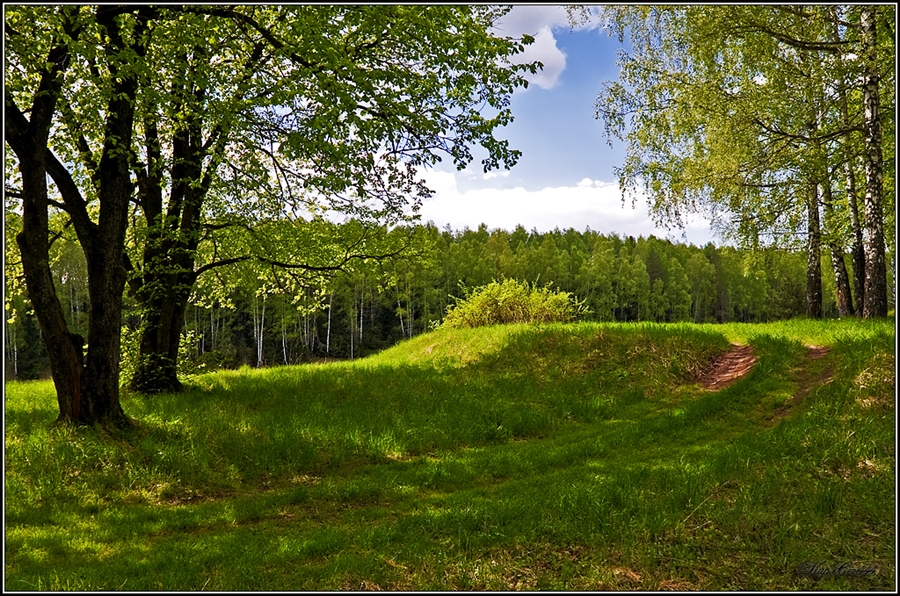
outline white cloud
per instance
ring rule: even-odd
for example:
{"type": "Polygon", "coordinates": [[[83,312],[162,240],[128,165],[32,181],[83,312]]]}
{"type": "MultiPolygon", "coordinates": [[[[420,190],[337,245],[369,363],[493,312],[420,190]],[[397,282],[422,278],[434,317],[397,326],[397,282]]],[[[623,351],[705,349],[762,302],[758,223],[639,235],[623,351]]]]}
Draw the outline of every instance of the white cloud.
{"type": "Polygon", "coordinates": [[[524,52],[517,57],[517,62],[524,63],[535,61],[540,61],[543,67],[534,74],[526,74],[530,84],[535,84],[544,89],[552,89],[558,84],[559,78],[566,66],[566,54],[556,46],[556,40],[550,28],[544,25],[536,34],[534,43],[526,47],[524,52]]]}
{"type": "Polygon", "coordinates": [[[585,178],[573,186],[549,187],[536,191],[529,191],[521,187],[503,189],[493,188],[472,189],[465,192],[459,192],[454,173],[430,170],[421,175],[435,192],[434,196],[423,203],[420,213],[424,222],[430,221],[439,227],[447,225],[456,230],[466,227],[474,229],[484,222],[489,229],[500,228],[511,231],[518,225],[544,232],[558,228],[562,230],[572,228],[581,232],[588,227],[600,233],[649,237],[649,235],[702,245],[713,239],[707,222],[700,218],[690,220],[683,235],[681,230],[669,231],[654,225],[643,201],[638,201],[634,209],[628,201],[623,207],[618,184],[585,178]]]}
{"type": "Polygon", "coordinates": [[[498,23],[496,27],[503,35],[517,36],[523,33],[534,35],[542,27],[548,27],[553,28],[563,26],[569,26],[564,6],[558,5],[519,5],[513,7],[498,23]]]}
{"type": "Polygon", "coordinates": [[[516,57],[515,63],[539,61],[543,64],[543,68],[533,75],[525,75],[529,82],[547,90],[557,86],[560,75],[566,68],[566,55],[556,44],[553,27],[568,26],[566,14],[563,6],[515,6],[498,24],[496,28],[499,33],[513,37],[519,37],[524,34],[532,35],[535,42],[526,47],[524,52],[516,57]]]}

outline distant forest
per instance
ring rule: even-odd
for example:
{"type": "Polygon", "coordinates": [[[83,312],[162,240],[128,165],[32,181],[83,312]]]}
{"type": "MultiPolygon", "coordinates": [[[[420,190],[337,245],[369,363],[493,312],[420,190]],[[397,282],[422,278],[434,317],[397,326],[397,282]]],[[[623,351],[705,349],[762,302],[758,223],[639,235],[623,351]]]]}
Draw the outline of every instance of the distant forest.
{"type": "MultiPolygon", "coordinates": [[[[571,293],[591,310],[585,319],[597,321],[714,322],[760,322],[803,316],[806,311],[806,252],[772,248],[748,250],[710,244],[701,248],[654,237],[637,238],[570,229],[541,233],[518,227],[512,232],[481,227],[456,231],[428,225],[395,229],[391,234],[412,236],[408,255],[343,271],[298,291],[297,284],[261,284],[253,274],[226,277],[209,272],[199,279],[186,313],[181,350],[182,373],[224,368],[294,364],[316,360],[358,358],[438,326],[448,306],[471,289],[500,279],[515,279],[571,293]]],[[[37,322],[24,295],[7,300],[5,357],[7,379],[31,379],[49,376],[49,365],[37,322]]],[[[88,289],[84,259],[74,242],[59,242],[52,268],[59,297],[73,332],[87,335],[88,289]]],[[[141,321],[136,303],[128,298],[123,323],[123,374],[130,374],[128,359],[134,355],[141,321]]],[[[825,317],[838,317],[831,260],[823,255],[823,312],[825,317]]],[[[889,267],[889,286],[893,287],[892,272],[889,267]]],[[[852,271],[849,255],[845,266],[852,271]]],[[[889,295],[891,309],[896,297],[889,295]]]]}

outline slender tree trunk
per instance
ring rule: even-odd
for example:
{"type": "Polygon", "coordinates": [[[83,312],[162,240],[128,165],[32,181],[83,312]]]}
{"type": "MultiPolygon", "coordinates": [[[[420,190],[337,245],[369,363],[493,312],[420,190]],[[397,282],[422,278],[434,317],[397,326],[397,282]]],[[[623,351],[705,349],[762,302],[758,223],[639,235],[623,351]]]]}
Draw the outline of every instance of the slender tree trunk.
{"type": "Polygon", "coordinates": [[[263,365],[263,340],[265,317],[265,306],[266,302],[265,298],[265,294],[263,294],[263,300],[261,310],[258,306],[258,300],[254,297],[254,334],[256,342],[257,360],[256,366],[259,368],[263,365]]]}
{"type": "MultiPolygon", "coordinates": [[[[857,184],[854,163],[856,157],[852,149],[854,143],[850,131],[852,125],[849,114],[849,108],[846,90],[846,78],[841,76],[837,90],[838,98],[838,104],[842,125],[846,131],[843,136],[844,175],[846,179],[847,197],[847,202],[852,234],[852,244],[850,249],[853,280],[853,290],[855,297],[855,314],[861,314],[864,299],[865,277],[865,254],[859,216],[857,184]]],[[[838,42],[843,41],[840,33],[838,9],[836,5],[831,7],[833,32],[833,41],[838,42]]]]}
{"type": "Polygon", "coordinates": [[[362,290],[361,292],[360,298],[359,315],[359,337],[360,345],[362,344],[363,338],[364,312],[364,298],[362,290]]]}
{"type": "Polygon", "coordinates": [[[398,288],[398,316],[401,328],[401,336],[406,337],[406,333],[403,320],[402,309],[401,296],[398,288]]]}
{"type": "Polygon", "coordinates": [[[846,166],[848,203],[853,241],[851,249],[851,264],[853,272],[853,287],[856,297],[855,301],[857,314],[861,314],[865,293],[865,254],[862,230],[859,217],[858,198],[856,183],[856,176],[851,161],[847,160],[846,166]]]}
{"type": "Polygon", "coordinates": [[[8,358],[13,362],[13,378],[18,377],[18,350],[16,334],[16,330],[18,323],[15,325],[10,325],[7,318],[3,323],[6,330],[6,335],[5,333],[7,352],[8,358]]]}
{"type": "Polygon", "coordinates": [[[865,256],[865,286],[862,312],[863,318],[882,317],[887,315],[887,277],[886,273],[883,204],[882,130],[881,121],[876,39],[876,6],[862,6],[860,12],[863,43],[865,71],[863,77],[863,86],[866,189],[864,203],[865,223],[863,233],[865,256]]]}
{"type": "Polygon", "coordinates": [[[408,337],[411,339],[413,336],[414,315],[413,310],[413,299],[411,289],[409,284],[409,280],[407,278],[407,287],[408,321],[408,337]]]}
{"type": "Polygon", "coordinates": [[[283,297],[282,300],[282,338],[282,346],[283,350],[284,364],[287,365],[288,363],[287,342],[286,337],[286,329],[285,314],[284,310],[283,297]]]}
{"type": "MultiPolygon", "coordinates": [[[[858,195],[853,157],[849,148],[852,142],[848,132],[843,139],[847,149],[844,164],[847,189],[847,202],[853,240],[851,248],[851,262],[853,274],[853,288],[855,295],[856,313],[860,314],[864,303],[865,281],[865,271],[866,263],[862,229],[860,223],[858,203],[858,195]]],[[[841,91],[840,98],[840,108],[843,123],[845,127],[850,127],[849,111],[845,92],[841,91]]]]}
{"type": "Polygon", "coordinates": [[[822,291],[821,268],[821,236],[818,197],[818,183],[812,182],[809,186],[807,202],[807,230],[808,234],[807,251],[807,278],[806,301],[806,314],[811,318],[822,318],[822,291]]]}
{"type": "Polygon", "coordinates": [[[837,308],[840,317],[852,316],[854,312],[849,278],[844,259],[844,251],[835,230],[833,200],[830,177],[826,176],[822,185],[825,221],[825,226],[827,233],[827,244],[830,251],[832,268],[835,281],[837,308]]]}
{"type": "Polygon", "coordinates": [[[311,341],[310,324],[310,313],[304,311],[303,318],[303,331],[304,345],[308,353],[311,354],[313,350],[311,341]]]}
{"type": "Polygon", "coordinates": [[[334,292],[330,294],[329,302],[327,322],[326,343],[326,356],[330,355],[330,340],[331,330],[332,308],[334,292]]]}

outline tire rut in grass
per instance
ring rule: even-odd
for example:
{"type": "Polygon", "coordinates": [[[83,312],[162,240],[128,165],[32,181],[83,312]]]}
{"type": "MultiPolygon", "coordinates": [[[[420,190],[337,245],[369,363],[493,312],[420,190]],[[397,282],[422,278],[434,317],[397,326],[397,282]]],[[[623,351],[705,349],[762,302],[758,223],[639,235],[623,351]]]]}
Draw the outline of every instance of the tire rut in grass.
{"type": "Polygon", "coordinates": [[[797,372],[798,388],[790,400],[770,414],[766,420],[771,424],[788,415],[796,407],[801,404],[807,395],[816,387],[829,383],[833,376],[833,370],[829,367],[815,361],[823,359],[831,350],[826,346],[812,346],[806,345],[807,351],[797,372]]]}

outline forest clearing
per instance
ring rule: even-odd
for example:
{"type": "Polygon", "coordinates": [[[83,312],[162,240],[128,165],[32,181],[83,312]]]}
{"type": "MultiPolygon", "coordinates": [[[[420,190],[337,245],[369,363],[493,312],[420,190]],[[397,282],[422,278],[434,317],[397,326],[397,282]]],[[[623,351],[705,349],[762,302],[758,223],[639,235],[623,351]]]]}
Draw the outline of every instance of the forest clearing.
{"type": "Polygon", "coordinates": [[[5,586],[10,591],[101,590],[896,590],[896,7],[887,4],[755,5],[64,4],[4,5],[4,356],[5,586]]]}
{"type": "Polygon", "coordinates": [[[130,430],[76,431],[50,425],[56,416],[52,385],[47,380],[6,384],[6,590],[365,590],[390,589],[891,590],[895,585],[895,393],[893,321],[856,319],[748,324],[572,323],[435,330],[367,358],[344,362],[205,373],[188,379],[183,394],[123,395],[124,409],[139,422],[130,430]],[[711,365],[734,345],[751,347],[753,361],[723,389],[707,389],[711,365]]]}

